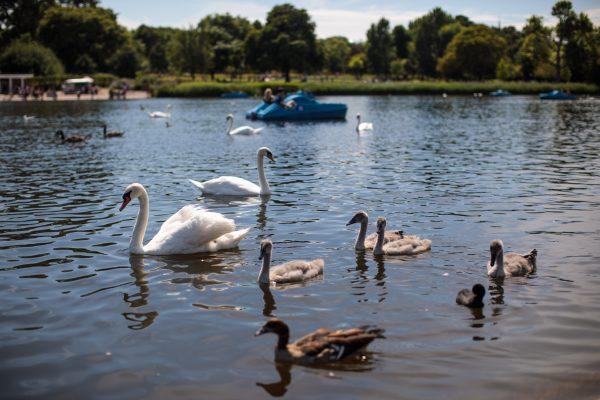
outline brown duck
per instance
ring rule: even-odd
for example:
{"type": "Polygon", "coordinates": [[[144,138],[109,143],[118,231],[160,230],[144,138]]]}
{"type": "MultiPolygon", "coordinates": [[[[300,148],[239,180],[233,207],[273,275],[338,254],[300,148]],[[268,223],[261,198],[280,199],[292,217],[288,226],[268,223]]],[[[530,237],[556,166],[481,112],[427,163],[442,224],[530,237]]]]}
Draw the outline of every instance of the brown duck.
{"type": "Polygon", "coordinates": [[[74,135],[67,137],[65,137],[64,133],[62,130],[58,130],[55,135],[56,136],[60,137],[62,143],[76,143],[85,142],[88,138],[89,140],[89,136],[74,135]]]}
{"type": "Polygon", "coordinates": [[[107,131],[107,126],[105,123],[103,126],[103,134],[104,138],[109,138],[122,137],[124,134],[124,132],[120,131],[107,131]]]}
{"type": "Polygon", "coordinates": [[[321,328],[299,339],[293,343],[289,343],[289,328],[284,322],[278,319],[271,319],[256,333],[256,337],[266,333],[274,333],[279,337],[275,350],[275,361],[282,362],[291,362],[301,364],[319,364],[339,361],[362,350],[376,338],[384,338],[383,334],[384,330],[375,326],[364,326],[346,329],[332,330],[321,328]]]}

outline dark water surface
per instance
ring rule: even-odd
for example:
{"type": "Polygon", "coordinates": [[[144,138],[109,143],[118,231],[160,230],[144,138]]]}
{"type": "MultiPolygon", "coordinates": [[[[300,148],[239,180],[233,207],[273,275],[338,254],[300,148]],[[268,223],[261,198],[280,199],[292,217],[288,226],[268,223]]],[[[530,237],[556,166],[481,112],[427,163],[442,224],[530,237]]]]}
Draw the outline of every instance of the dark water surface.
{"type": "Polygon", "coordinates": [[[347,122],[270,125],[257,137],[230,137],[225,134],[225,115],[233,111],[238,127],[254,100],[147,100],[140,102],[0,103],[0,398],[202,398],[245,399],[275,396],[322,398],[598,398],[600,387],[600,101],[542,102],[532,96],[489,99],[408,97],[324,97],[350,105],[347,122]],[[127,249],[138,207],[136,201],[120,214],[117,209],[127,183],[142,182],[150,194],[150,221],[146,241],[158,230],[160,223],[186,204],[195,203],[235,219],[238,226],[253,228],[238,250],[206,255],[159,257],[129,257],[127,249]],[[276,366],[273,361],[274,336],[252,337],[269,315],[284,319],[295,338],[316,328],[375,323],[385,327],[387,339],[374,342],[363,360],[328,368],[276,366]],[[433,240],[432,252],[413,258],[359,256],[352,250],[357,228],[344,225],[361,208],[370,214],[373,228],[375,216],[386,215],[389,228],[400,228],[433,240]],[[242,201],[202,198],[186,178],[201,180],[231,174],[256,181],[255,152],[260,146],[270,146],[278,161],[265,167],[274,192],[270,199],[242,201]],[[274,263],[297,258],[324,257],[326,264],[325,278],[299,287],[263,291],[257,286],[259,241],[269,236],[274,242],[274,263]],[[495,282],[485,277],[490,239],[501,238],[509,252],[539,249],[538,272],[534,276],[495,282]],[[489,291],[480,314],[453,304],[457,291],[480,281],[489,291]],[[60,145],[52,137],[58,127],[72,133],[95,134],[86,145],[60,145]],[[172,103],[172,128],[147,116],[138,105],[160,111],[172,103]],[[376,127],[372,134],[357,136],[352,115],[359,112],[376,127]],[[127,131],[123,139],[102,140],[99,125],[127,131]],[[34,115],[38,118],[24,123],[22,114],[34,115]]]}

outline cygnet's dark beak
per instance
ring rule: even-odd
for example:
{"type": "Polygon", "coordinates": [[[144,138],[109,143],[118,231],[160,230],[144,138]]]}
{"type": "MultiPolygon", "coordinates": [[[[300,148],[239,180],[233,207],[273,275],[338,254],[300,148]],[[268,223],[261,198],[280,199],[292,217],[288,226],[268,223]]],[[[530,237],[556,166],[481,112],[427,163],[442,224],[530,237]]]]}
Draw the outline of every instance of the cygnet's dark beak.
{"type": "Polygon", "coordinates": [[[267,332],[263,326],[262,328],[257,331],[256,330],[255,337],[267,333],[267,332]]]}

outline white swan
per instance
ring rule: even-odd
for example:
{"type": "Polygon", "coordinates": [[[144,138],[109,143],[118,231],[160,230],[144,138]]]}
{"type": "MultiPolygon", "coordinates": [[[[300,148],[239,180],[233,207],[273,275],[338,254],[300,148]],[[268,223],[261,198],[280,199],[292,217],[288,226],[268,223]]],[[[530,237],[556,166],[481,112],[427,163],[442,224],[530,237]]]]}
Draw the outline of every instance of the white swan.
{"type": "Polygon", "coordinates": [[[271,151],[265,147],[261,147],[257,153],[257,163],[259,186],[247,180],[241,178],[229,176],[223,176],[203,182],[199,182],[191,179],[188,180],[205,194],[228,196],[244,196],[267,195],[271,194],[270,187],[265,175],[264,168],[263,157],[265,156],[274,162],[275,160],[271,151]]]}
{"type": "Polygon", "coordinates": [[[495,278],[502,278],[506,276],[523,276],[531,273],[536,270],[537,249],[533,249],[529,253],[525,254],[510,253],[504,254],[503,247],[503,241],[496,239],[491,242],[490,247],[491,259],[487,264],[487,270],[488,276],[495,278]]]}
{"type": "Polygon", "coordinates": [[[281,284],[286,283],[302,282],[313,278],[323,274],[324,263],[323,259],[316,259],[311,261],[297,260],[290,261],[273,267],[271,267],[272,243],[270,240],[263,240],[261,243],[261,250],[259,260],[263,260],[263,264],[259,275],[258,282],[262,284],[268,284],[272,282],[281,284]]]}
{"type": "Polygon", "coordinates": [[[158,233],[144,246],[143,241],[148,222],[149,206],[149,200],[147,192],[141,184],[133,183],[126,188],[122,197],[123,201],[119,209],[121,212],[132,199],[138,198],[140,207],[129,248],[130,253],[135,254],[167,255],[174,254],[190,254],[204,252],[213,252],[233,248],[246,236],[250,228],[235,231],[234,221],[226,218],[220,214],[199,209],[191,205],[186,206],[182,208],[163,223],[158,233]]]}
{"type": "Polygon", "coordinates": [[[228,125],[227,129],[227,133],[230,135],[246,135],[257,134],[261,132],[264,128],[263,127],[257,128],[253,128],[249,126],[242,126],[232,130],[233,122],[233,116],[234,115],[231,114],[227,115],[226,120],[228,125]]]}
{"type": "Polygon", "coordinates": [[[148,115],[152,118],[169,118],[171,117],[171,113],[159,111],[155,111],[151,112],[148,112],[148,115]]]}
{"type": "Polygon", "coordinates": [[[23,118],[25,122],[31,121],[32,120],[36,118],[35,116],[23,115],[23,118]]]}
{"type": "Polygon", "coordinates": [[[361,132],[373,131],[373,124],[369,122],[362,122],[361,124],[361,117],[360,113],[357,113],[357,122],[356,131],[360,133],[361,132]]]}
{"type": "Polygon", "coordinates": [[[406,235],[401,239],[389,242],[384,245],[386,221],[382,216],[377,219],[377,236],[378,234],[377,242],[373,250],[373,255],[415,255],[430,250],[431,246],[431,240],[427,239],[422,239],[417,236],[411,235],[406,235]]]}

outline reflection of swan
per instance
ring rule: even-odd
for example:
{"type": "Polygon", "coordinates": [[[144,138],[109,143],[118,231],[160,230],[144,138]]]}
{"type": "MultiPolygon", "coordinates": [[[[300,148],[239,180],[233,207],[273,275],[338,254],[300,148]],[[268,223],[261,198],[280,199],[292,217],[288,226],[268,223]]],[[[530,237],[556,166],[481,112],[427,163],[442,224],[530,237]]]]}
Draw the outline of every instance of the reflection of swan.
{"type": "Polygon", "coordinates": [[[276,363],[275,366],[280,378],[278,382],[267,384],[257,382],[256,385],[261,387],[269,394],[274,397],[282,397],[287,391],[287,387],[291,382],[291,372],[292,364],[286,363],[276,363]]]}
{"type": "Polygon", "coordinates": [[[256,337],[266,333],[274,333],[279,337],[275,351],[275,361],[284,362],[293,362],[301,364],[313,364],[335,362],[362,350],[376,338],[383,338],[384,330],[375,326],[365,326],[333,331],[325,328],[321,328],[299,339],[293,343],[289,344],[289,327],[282,321],[278,319],[272,319],[264,324],[262,328],[256,333],[256,337]]]}
{"type": "Polygon", "coordinates": [[[377,221],[377,233],[378,237],[377,242],[373,250],[373,255],[415,255],[430,250],[431,246],[431,240],[426,239],[422,239],[417,236],[411,235],[405,235],[402,239],[390,242],[384,245],[386,221],[384,217],[379,217],[377,221]]]}
{"type": "Polygon", "coordinates": [[[503,241],[496,239],[491,242],[490,246],[491,258],[487,265],[488,276],[496,278],[501,278],[505,276],[523,276],[531,273],[535,271],[536,267],[537,250],[535,248],[526,254],[509,253],[505,254],[503,252],[503,241]]]}
{"type": "Polygon", "coordinates": [[[271,194],[270,187],[265,175],[263,160],[265,156],[274,162],[275,160],[271,151],[265,147],[261,147],[257,153],[257,165],[259,182],[259,186],[247,180],[237,177],[227,176],[223,176],[203,182],[199,182],[194,180],[189,179],[190,182],[201,190],[204,194],[228,196],[243,196],[266,195],[271,194]]]}
{"type": "Polygon", "coordinates": [[[227,115],[226,120],[228,125],[227,129],[227,133],[230,135],[244,135],[257,134],[261,132],[264,128],[263,127],[257,128],[253,128],[249,126],[242,126],[232,130],[233,122],[233,116],[234,115],[231,114],[227,115]]]}
{"type": "MultiPolygon", "coordinates": [[[[368,214],[363,211],[358,211],[346,225],[347,226],[357,223],[360,223],[360,230],[355,243],[355,250],[361,251],[374,248],[377,241],[377,232],[367,236],[366,235],[368,224],[368,214]]],[[[400,231],[385,231],[384,240],[384,244],[403,238],[403,231],[399,230],[400,231]]]]}
{"type": "Polygon", "coordinates": [[[356,131],[360,133],[363,132],[372,131],[373,129],[373,124],[369,122],[362,122],[361,124],[361,116],[358,112],[356,116],[357,120],[356,131]]]}
{"type": "Polygon", "coordinates": [[[263,314],[265,316],[272,316],[272,312],[276,309],[275,302],[274,298],[270,290],[269,284],[262,284],[262,283],[258,285],[263,293],[263,299],[264,303],[263,314]]]}
{"type": "Polygon", "coordinates": [[[480,284],[475,284],[472,288],[472,290],[468,289],[462,289],[458,294],[456,298],[456,304],[462,305],[473,308],[480,308],[484,306],[483,302],[483,298],[485,295],[485,288],[480,284]]]}
{"type": "MultiPolygon", "coordinates": [[[[132,270],[132,274],[135,286],[139,288],[139,292],[132,295],[123,292],[123,300],[133,308],[136,308],[144,306],[148,304],[149,288],[147,281],[145,278],[147,274],[144,270],[144,264],[142,256],[132,255],[129,259],[132,270]]],[[[154,311],[148,312],[133,312],[123,313],[123,315],[126,320],[136,322],[134,325],[129,325],[130,329],[138,330],[146,328],[152,324],[158,316],[158,312],[154,311]]]]}
{"type": "Polygon", "coordinates": [[[132,199],[139,198],[140,207],[129,248],[131,254],[152,254],[157,255],[180,254],[189,254],[203,252],[212,252],[235,247],[246,235],[250,228],[236,231],[234,221],[226,218],[220,214],[199,209],[191,205],[185,206],[163,223],[159,231],[148,244],[143,245],[144,236],[148,222],[149,206],[148,194],[143,186],[138,183],[133,183],[126,188],[120,210],[123,210],[132,199]]]}
{"type": "Polygon", "coordinates": [[[295,260],[271,267],[272,242],[269,240],[263,240],[261,243],[261,252],[259,258],[263,260],[263,264],[258,279],[259,283],[264,284],[268,284],[272,282],[277,283],[287,283],[302,282],[323,274],[324,262],[321,258],[310,261],[300,260],[295,260]]]}

